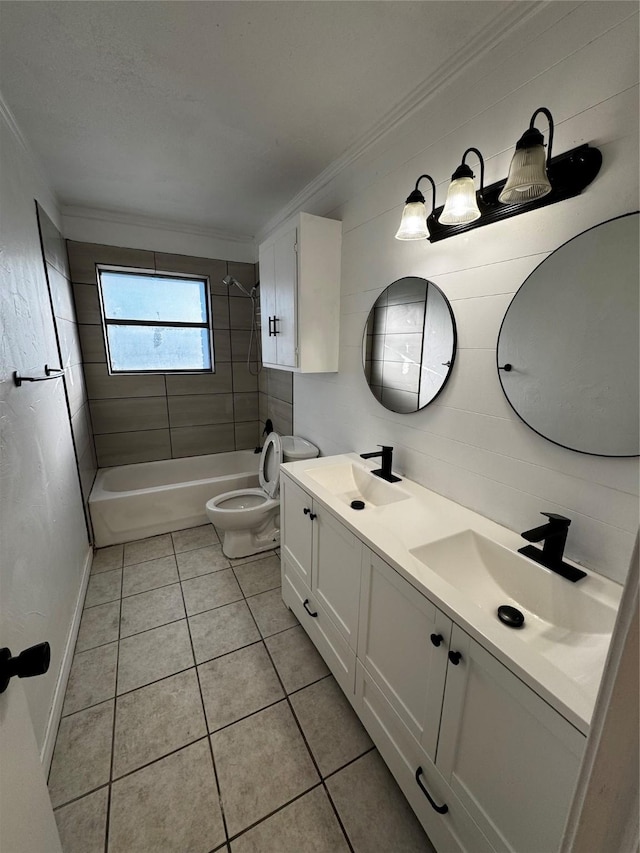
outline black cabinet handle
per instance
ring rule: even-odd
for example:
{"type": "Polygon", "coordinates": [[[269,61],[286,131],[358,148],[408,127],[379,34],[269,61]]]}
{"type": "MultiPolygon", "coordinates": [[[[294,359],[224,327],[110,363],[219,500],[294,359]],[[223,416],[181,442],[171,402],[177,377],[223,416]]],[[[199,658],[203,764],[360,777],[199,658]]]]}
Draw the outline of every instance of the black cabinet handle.
{"type": "Polygon", "coordinates": [[[311,512],[309,515],[310,520],[314,521],[313,520],[317,517],[317,514],[311,512]]]}
{"type": "Polygon", "coordinates": [[[317,514],[313,513],[310,508],[305,507],[303,510],[304,514],[309,516],[310,520],[314,520],[317,516],[317,514]]]}
{"type": "Polygon", "coordinates": [[[442,635],[433,633],[430,636],[431,641],[434,646],[439,647],[444,639],[442,635]]]}
{"type": "Polygon", "coordinates": [[[44,642],[23,650],[18,656],[12,657],[9,647],[0,649],[0,694],[5,691],[12,677],[26,678],[43,674],[48,671],[50,662],[50,643],[44,642]]]}
{"type": "Polygon", "coordinates": [[[303,509],[303,513],[306,515],[309,515],[311,512],[310,508],[306,507],[303,509]]]}
{"type": "Polygon", "coordinates": [[[455,651],[449,651],[448,656],[449,660],[452,664],[457,666],[462,658],[462,653],[455,651]]]}
{"type": "Polygon", "coordinates": [[[280,323],[280,318],[277,318],[274,314],[273,321],[273,335],[276,336],[280,333],[278,328],[276,327],[276,323],[280,323]]]}
{"type": "Polygon", "coordinates": [[[420,766],[416,769],[415,778],[418,785],[428,800],[433,809],[440,814],[446,814],[448,811],[448,806],[445,804],[438,806],[432,798],[420,778],[423,772],[422,767],[420,766]]]}
{"type": "Polygon", "coordinates": [[[317,612],[312,612],[309,608],[309,599],[304,599],[306,600],[302,603],[304,608],[311,617],[317,618],[318,614],[317,612]]]}

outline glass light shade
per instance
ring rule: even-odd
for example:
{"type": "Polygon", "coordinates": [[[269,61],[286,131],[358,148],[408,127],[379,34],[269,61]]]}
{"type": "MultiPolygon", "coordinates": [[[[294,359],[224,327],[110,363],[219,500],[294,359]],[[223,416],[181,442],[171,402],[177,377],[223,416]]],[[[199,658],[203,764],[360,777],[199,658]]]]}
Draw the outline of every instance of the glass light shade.
{"type": "Polygon", "coordinates": [[[480,218],[481,214],[477,202],[474,181],[472,177],[462,177],[451,181],[443,211],[438,220],[441,224],[452,225],[468,223],[480,218]]]}
{"type": "Polygon", "coordinates": [[[412,202],[405,205],[403,212],[399,229],[395,236],[396,239],[405,241],[414,240],[420,240],[428,238],[429,234],[427,226],[427,216],[425,204],[422,202],[412,202]]]}
{"type": "Polygon", "coordinates": [[[525,203],[544,196],[551,192],[552,188],[546,172],[546,154],[543,145],[534,145],[529,147],[517,148],[512,159],[506,183],[498,198],[499,202],[506,204],[525,203]]]}

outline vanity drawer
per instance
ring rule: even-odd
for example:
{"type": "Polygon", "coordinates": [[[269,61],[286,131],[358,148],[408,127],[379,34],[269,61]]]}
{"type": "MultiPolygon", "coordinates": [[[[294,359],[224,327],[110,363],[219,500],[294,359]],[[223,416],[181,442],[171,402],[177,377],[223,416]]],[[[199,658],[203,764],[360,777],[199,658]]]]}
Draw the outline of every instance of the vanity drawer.
{"type": "Polygon", "coordinates": [[[444,778],[409,731],[364,667],[356,661],[356,691],[355,708],[383,758],[436,849],[442,853],[494,853],[493,849],[483,834],[450,789],[444,778]],[[434,809],[416,781],[417,768],[422,768],[420,779],[436,805],[440,807],[446,804],[448,811],[443,815],[434,809]]]}
{"type": "Polygon", "coordinates": [[[282,567],[282,594],[283,600],[296,616],[324,659],[338,683],[350,701],[354,702],[355,680],[355,654],[315,597],[304,583],[295,569],[288,562],[283,556],[282,567]]]}

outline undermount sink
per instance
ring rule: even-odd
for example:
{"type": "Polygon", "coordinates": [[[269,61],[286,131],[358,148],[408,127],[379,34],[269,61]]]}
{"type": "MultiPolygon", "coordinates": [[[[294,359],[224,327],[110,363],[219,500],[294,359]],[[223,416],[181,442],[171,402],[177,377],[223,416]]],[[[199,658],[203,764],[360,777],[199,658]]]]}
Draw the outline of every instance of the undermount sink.
{"type": "Polygon", "coordinates": [[[505,625],[505,630],[525,641],[537,646],[542,654],[555,652],[561,658],[560,645],[573,646],[584,642],[584,635],[604,635],[603,639],[611,634],[616,613],[614,608],[590,594],[588,578],[576,583],[572,583],[538,564],[468,529],[467,531],[412,549],[409,553],[481,608],[497,616],[497,608],[502,605],[514,606],[522,612],[525,618],[523,627],[511,629],[505,625]]]}
{"type": "Polygon", "coordinates": [[[405,492],[398,486],[382,480],[367,469],[349,462],[309,469],[304,474],[333,495],[349,505],[355,500],[364,501],[365,506],[375,507],[387,505],[408,499],[410,495],[405,492]]]}

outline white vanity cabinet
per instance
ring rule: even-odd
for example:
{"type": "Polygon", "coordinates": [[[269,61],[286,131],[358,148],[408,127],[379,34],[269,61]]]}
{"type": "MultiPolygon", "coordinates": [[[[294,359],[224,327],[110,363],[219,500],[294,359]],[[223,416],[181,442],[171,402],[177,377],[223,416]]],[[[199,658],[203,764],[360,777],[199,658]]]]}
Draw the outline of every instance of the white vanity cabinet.
{"type": "Polygon", "coordinates": [[[586,741],[584,735],[398,572],[364,544],[307,491],[287,476],[282,477],[282,542],[283,598],[300,620],[344,690],[439,853],[557,853],[586,741]]]}
{"type": "Polygon", "coordinates": [[[318,647],[344,691],[350,696],[354,694],[355,676],[355,654],[357,639],[362,554],[363,549],[361,541],[329,512],[317,504],[308,493],[286,476],[281,476],[281,538],[283,599],[296,615],[318,647]]]}
{"type": "Polygon", "coordinates": [[[338,370],[341,244],[342,222],[302,213],[274,232],[259,248],[262,350],[262,359],[265,366],[297,372],[334,372],[338,370]]]}

